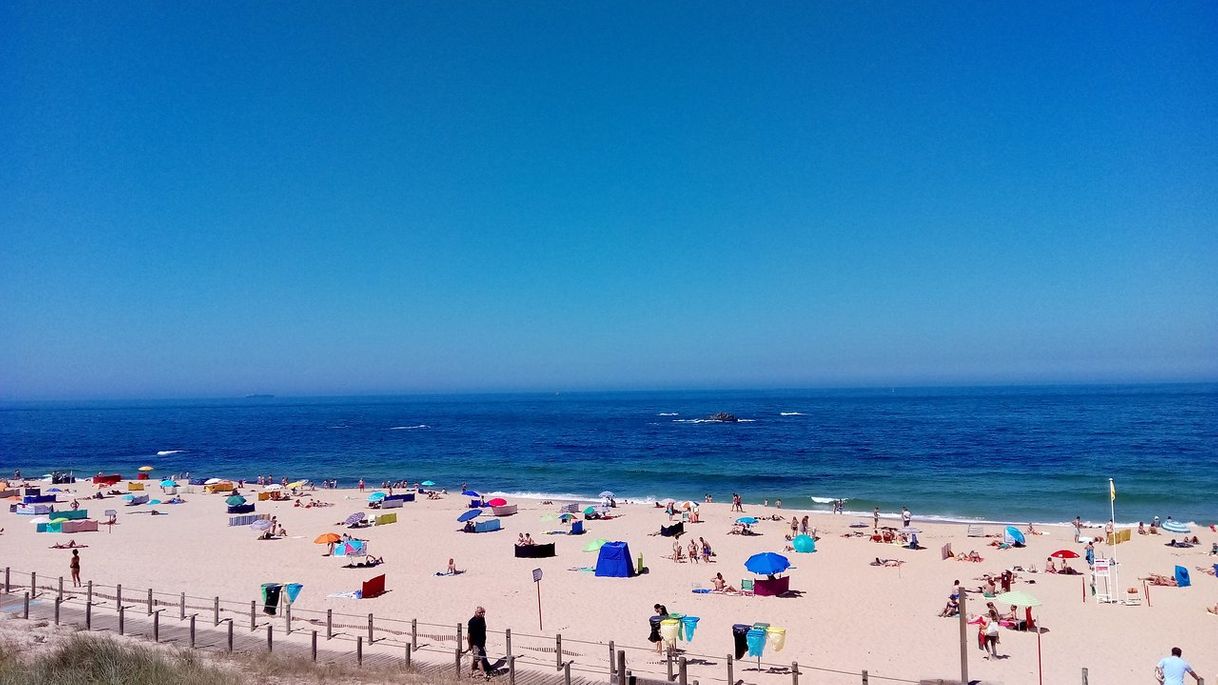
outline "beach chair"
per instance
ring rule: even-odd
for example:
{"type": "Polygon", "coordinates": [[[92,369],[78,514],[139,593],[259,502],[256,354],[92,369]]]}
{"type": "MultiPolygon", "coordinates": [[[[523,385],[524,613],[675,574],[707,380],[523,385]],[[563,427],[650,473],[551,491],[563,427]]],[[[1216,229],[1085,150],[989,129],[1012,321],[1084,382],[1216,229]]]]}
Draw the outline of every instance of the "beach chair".
{"type": "Polygon", "coordinates": [[[581,535],[585,533],[585,530],[582,521],[574,521],[568,534],[575,535],[581,535]]]}
{"type": "Polygon", "coordinates": [[[754,579],[742,579],[740,582],[740,593],[746,595],[754,595],[755,587],[755,583],[754,579]]]}
{"type": "Polygon", "coordinates": [[[969,525],[967,529],[967,537],[985,537],[985,533],[983,527],[979,525],[969,525]]]}

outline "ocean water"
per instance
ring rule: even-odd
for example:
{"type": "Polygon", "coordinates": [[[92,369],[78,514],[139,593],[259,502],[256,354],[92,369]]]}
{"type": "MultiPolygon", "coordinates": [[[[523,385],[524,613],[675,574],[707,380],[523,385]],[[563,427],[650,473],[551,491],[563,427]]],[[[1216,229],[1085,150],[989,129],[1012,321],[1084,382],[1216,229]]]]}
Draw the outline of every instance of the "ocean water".
{"type": "Polygon", "coordinates": [[[138,402],[22,403],[0,405],[0,469],[38,475],[56,469],[134,473],[138,466],[151,463],[163,477],[177,473],[254,478],[265,473],[296,478],[382,481],[386,479],[432,480],[451,489],[465,482],[479,491],[529,496],[594,496],[607,488],[621,498],[699,498],[710,492],[718,502],[739,491],[747,502],[782,499],[786,508],[829,509],[822,499],[845,498],[850,512],[895,511],[906,505],[918,516],[1011,521],[1060,522],[1075,517],[1104,522],[1109,518],[1108,477],[1117,481],[1116,519],[1127,522],[1163,517],[1209,522],[1218,519],[1218,385],[1177,385],[733,392],[693,392],[218,400],[138,402]],[[745,420],[733,424],[697,420],[722,410],[745,420]]]}

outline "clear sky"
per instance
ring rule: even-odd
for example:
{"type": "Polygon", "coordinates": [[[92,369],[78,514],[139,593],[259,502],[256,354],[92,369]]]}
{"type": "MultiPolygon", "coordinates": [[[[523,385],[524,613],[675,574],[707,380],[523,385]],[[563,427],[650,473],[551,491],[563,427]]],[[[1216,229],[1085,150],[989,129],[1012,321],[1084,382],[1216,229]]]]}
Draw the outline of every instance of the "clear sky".
{"type": "Polygon", "coordinates": [[[1214,2],[875,3],[441,2],[349,3],[33,2],[0,3],[0,399],[525,390],[1208,380],[1218,377],[1218,7],[1214,2]]]}

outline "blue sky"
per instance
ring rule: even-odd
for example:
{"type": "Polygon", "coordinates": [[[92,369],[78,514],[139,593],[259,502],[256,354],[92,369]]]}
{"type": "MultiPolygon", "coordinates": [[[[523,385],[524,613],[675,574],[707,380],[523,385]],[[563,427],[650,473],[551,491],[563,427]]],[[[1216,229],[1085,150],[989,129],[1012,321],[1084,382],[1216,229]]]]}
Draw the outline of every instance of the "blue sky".
{"type": "Polygon", "coordinates": [[[10,3],[0,5],[0,393],[8,399],[525,390],[1207,380],[1218,378],[1218,55],[1213,40],[1218,8],[1214,3],[367,3],[10,3]]]}

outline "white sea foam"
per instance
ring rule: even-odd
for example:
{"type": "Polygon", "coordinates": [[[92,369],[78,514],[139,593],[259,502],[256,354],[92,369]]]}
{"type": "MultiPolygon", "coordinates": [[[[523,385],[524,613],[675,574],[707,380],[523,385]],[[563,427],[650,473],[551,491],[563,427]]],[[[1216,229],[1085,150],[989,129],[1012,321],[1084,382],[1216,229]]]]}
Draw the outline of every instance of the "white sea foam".
{"type": "MultiPolygon", "coordinates": [[[[707,423],[734,423],[730,421],[723,421],[718,419],[704,418],[700,418],[698,419],[674,419],[673,422],[682,423],[702,424],[707,423]]],[[[735,423],[742,423],[755,422],[757,419],[737,419],[735,423]]]]}
{"type": "Polygon", "coordinates": [[[656,415],[660,416],[680,416],[679,412],[661,412],[656,415]]]}
{"type": "Polygon", "coordinates": [[[804,416],[805,414],[801,412],[780,412],[780,416],[804,416]]]}
{"type": "Polygon", "coordinates": [[[184,452],[186,450],[163,450],[156,453],[157,456],[164,456],[171,455],[184,452]]]}
{"type": "Polygon", "coordinates": [[[834,503],[838,499],[842,499],[843,502],[849,501],[849,498],[835,498],[829,497],[811,496],[810,498],[814,503],[821,504],[830,504],[834,503]]]}
{"type": "Polygon", "coordinates": [[[423,423],[418,425],[408,426],[400,426],[390,427],[389,430],[409,430],[428,429],[431,427],[423,423]]]}

